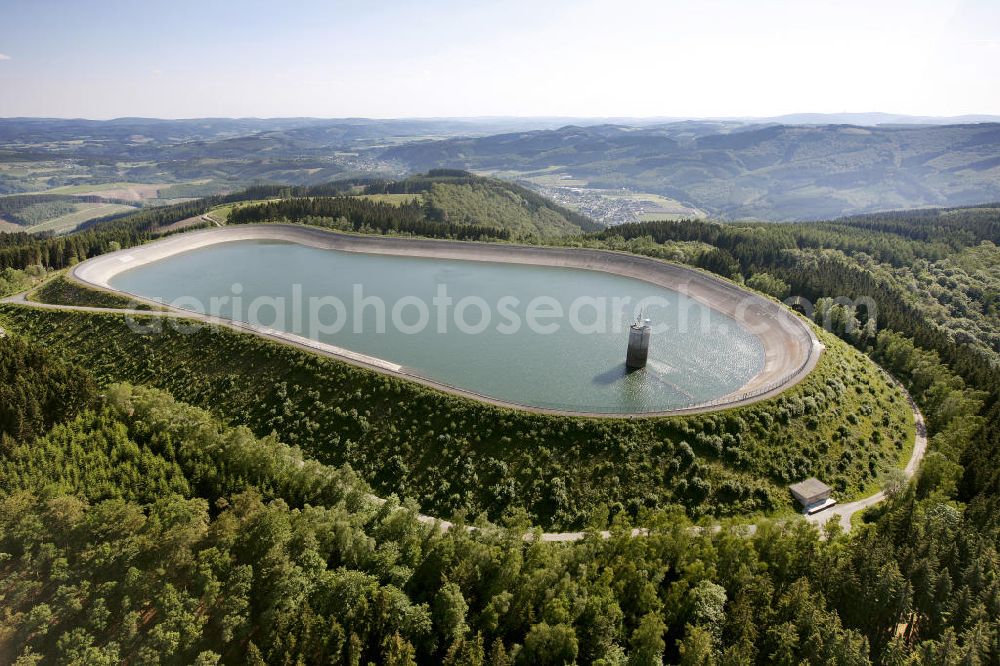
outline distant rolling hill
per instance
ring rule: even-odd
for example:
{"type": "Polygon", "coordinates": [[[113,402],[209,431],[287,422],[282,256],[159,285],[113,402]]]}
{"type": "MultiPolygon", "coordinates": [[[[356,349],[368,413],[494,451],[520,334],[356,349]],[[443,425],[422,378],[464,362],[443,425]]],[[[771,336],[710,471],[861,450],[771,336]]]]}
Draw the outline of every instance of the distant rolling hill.
{"type": "Polygon", "coordinates": [[[978,123],[991,123],[1000,122],[1000,116],[995,115],[975,114],[948,117],[934,116],[920,116],[879,112],[864,112],[860,113],[796,113],[756,120],[782,124],[846,124],[870,126],[883,125],[948,125],[978,123]]]}
{"type": "Polygon", "coordinates": [[[534,191],[506,181],[481,177],[459,170],[434,170],[401,180],[382,180],[371,178],[341,181],[310,187],[285,188],[278,186],[259,186],[248,191],[252,199],[269,199],[264,203],[252,202],[234,207],[228,214],[228,224],[254,223],[281,220],[356,231],[367,228],[387,232],[470,239],[534,240],[596,231],[603,228],[589,218],[559,205],[534,191]]]}
{"type": "Polygon", "coordinates": [[[156,151],[183,146],[194,151],[197,157],[231,156],[231,146],[241,146],[233,140],[247,139],[252,149],[280,152],[285,147],[313,151],[333,147],[344,148],[372,143],[396,142],[421,137],[479,136],[505,132],[556,128],[569,123],[570,119],[518,118],[367,119],[363,118],[322,119],[318,118],[205,118],[173,120],[149,118],[120,118],[109,120],[42,118],[0,118],[0,148],[30,146],[36,153],[56,149],[61,155],[135,158],[142,156],[170,158],[188,157],[192,154],[181,151],[164,155],[156,151]]]}
{"type": "Polygon", "coordinates": [[[59,187],[127,182],[149,184],[178,184],[188,188],[188,193],[177,196],[195,196],[237,190],[254,182],[273,182],[296,185],[316,184],[360,174],[404,175],[390,172],[370,156],[371,151],[415,139],[480,136],[505,132],[557,128],[567,123],[556,119],[534,118],[411,119],[211,118],[176,120],[125,118],[103,121],[76,119],[24,118],[0,118],[0,195],[44,191],[59,187]]]}
{"type": "Polygon", "coordinates": [[[396,177],[437,167],[469,169],[529,183],[563,202],[595,215],[606,204],[632,210],[632,201],[669,201],[673,210],[700,210],[718,218],[821,219],[888,209],[975,204],[1000,199],[1000,123],[941,124],[942,119],[867,113],[863,114],[797,114],[780,119],[618,120],[598,124],[593,118],[568,125],[554,118],[406,119],[215,119],[167,120],[128,118],[106,121],[17,118],[0,119],[0,194],[35,193],[57,188],[116,183],[173,184],[163,198],[183,198],[236,190],[259,181],[306,186],[360,176],[396,177]]]}
{"type": "Polygon", "coordinates": [[[382,150],[380,157],[416,170],[445,167],[514,174],[525,178],[570,176],[592,188],[629,188],[663,195],[694,206],[722,218],[758,218],[771,220],[820,219],[887,209],[964,205],[1000,199],[1000,123],[928,126],[868,127],[849,125],[799,126],[692,121],[638,128],[615,125],[591,126],[410,143],[382,150]]]}
{"type": "Polygon", "coordinates": [[[594,231],[602,228],[588,218],[563,207],[531,190],[509,182],[475,176],[466,172],[432,171],[428,174],[369,188],[372,193],[381,189],[386,192],[423,192],[426,214],[436,221],[460,224],[475,224],[509,231],[512,238],[547,237],[577,234],[583,231],[594,231]]]}

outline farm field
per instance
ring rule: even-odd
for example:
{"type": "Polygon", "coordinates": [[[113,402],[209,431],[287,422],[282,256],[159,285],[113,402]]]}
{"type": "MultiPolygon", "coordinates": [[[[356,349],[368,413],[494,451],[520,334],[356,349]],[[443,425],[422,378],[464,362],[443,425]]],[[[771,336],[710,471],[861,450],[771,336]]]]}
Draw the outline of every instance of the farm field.
{"type": "Polygon", "coordinates": [[[588,183],[587,179],[578,177],[571,173],[556,171],[548,171],[543,173],[531,172],[521,174],[517,172],[503,173],[503,177],[520,178],[537,185],[545,187],[587,187],[588,183]]]}
{"type": "Polygon", "coordinates": [[[112,198],[135,200],[137,201],[156,198],[159,190],[167,185],[158,184],[121,182],[116,183],[69,185],[54,188],[43,192],[49,194],[96,195],[112,198]]]}
{"type": "Polygon", "coordinates": [[[33,233],[52,232],[57,234],[70,232],[86,221],[96,218],[135,210],[133,207],[121,204],[109,203],[101,203],[82,202],[73,204],[75,210],[70,213],[53,218],[42,223],[21,229],[29,231],[33,233]]]}
{"type": "Polygon", "coordinates": [[[368,194],[352,195],[358,198],[380,203],[387,203],[398,206],[404,205],[416,201],[422,201],[423,197],[419,194],[402,194],[390,193],[388,194],[368,194]]]}

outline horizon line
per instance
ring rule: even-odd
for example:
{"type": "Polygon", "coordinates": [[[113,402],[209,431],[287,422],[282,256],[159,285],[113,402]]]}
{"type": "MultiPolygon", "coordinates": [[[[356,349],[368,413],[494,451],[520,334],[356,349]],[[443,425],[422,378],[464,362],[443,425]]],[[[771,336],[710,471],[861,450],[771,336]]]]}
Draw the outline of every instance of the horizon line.
{"type": "Polygon", "coordinates": [[[770,115],[653,115],[649,116],[635,115],[566,115],[560,114],[544,115],[479,115],[457,116],[442,115],[414,116],[322,116],[304,115],[274,116],[223,116],[217,115],[176,117],[135,115],[96,117],[48,115],[30,115],[0,116],[0,121],[19,120],[46,120],[108,122],[135,120],[173,122],[215,120],[245,120],[266,121],[289,120],[330,121],[473,121],[522,120],[595,120],[684,122],[689,121],[765,121],[800,116],[830,117],[847,116],[884,116],[888,118],[903,118],[917,120],[955,120],[981,118],[981,122],[1000,121],[1000,113],[982,113],[976,112],[944,115],[901,113],[878,111],[851,111],[833,112],[802,111],[770,115]]]}

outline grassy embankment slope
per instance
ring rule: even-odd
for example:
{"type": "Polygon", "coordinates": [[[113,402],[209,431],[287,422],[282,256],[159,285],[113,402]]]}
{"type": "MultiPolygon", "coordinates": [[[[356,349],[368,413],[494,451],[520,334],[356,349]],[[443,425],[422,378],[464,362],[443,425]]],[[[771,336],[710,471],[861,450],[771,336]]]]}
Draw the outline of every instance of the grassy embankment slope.
{"type": "Polygon", "coordinates": [[[225,329],[206,328],[188,336],[166,327],[161,334],[145,336],[132,332],[121,316],[35,310],[3,305],[0,318],[4,325],[92,369],[103,383],[125,381],[162,387],[181,399],[209,409],[231,422],[245,424],[261,436],[273,432],[325,463],[349,464],[380,493],[397,493],[417,500],[425,512],[444,517],[483,514],[494,520],[520,510],[548,529],[579,527],[601,505],[635,514],[644,506],[683,505],[692,516],[738,516],[789,509],[788,483],[813,474],[827,480],[846,498],[858,495],[886,470],[901,463],[912,437],[912,420],[903,397],[871,362],[833,336],[823,335],[827,349],[814,373],[778,398],[725,412],[678,418],[602,420],[545,416],[496,408],[225,329]]]}
{"type": "Polygon", "coordinates": [[[70,280],[58,274],[27,295],[27,300],[42,303],[56,305],[81,306],[122,309],[151,310],[153,306],[140,302],[136,302],[125,296],[110,292],[86,287],[70,280]]]}

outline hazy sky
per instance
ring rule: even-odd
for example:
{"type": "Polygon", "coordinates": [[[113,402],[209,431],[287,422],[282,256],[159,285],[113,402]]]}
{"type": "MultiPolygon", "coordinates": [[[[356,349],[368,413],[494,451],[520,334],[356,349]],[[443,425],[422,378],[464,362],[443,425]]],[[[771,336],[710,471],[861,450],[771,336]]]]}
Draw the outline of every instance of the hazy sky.
{"type": "Polygon", "coordinates": [[[119,117],[273,116],[368,117],[520,115],[601,116],[738,116],[809,112],[880,111],[929,115],[1000,114],[1000,0],[856,0],[512,1],[479,2],[475,0],[243,2],[212,0],[63,1],[0,0],[0,116],[119,117]]]}

